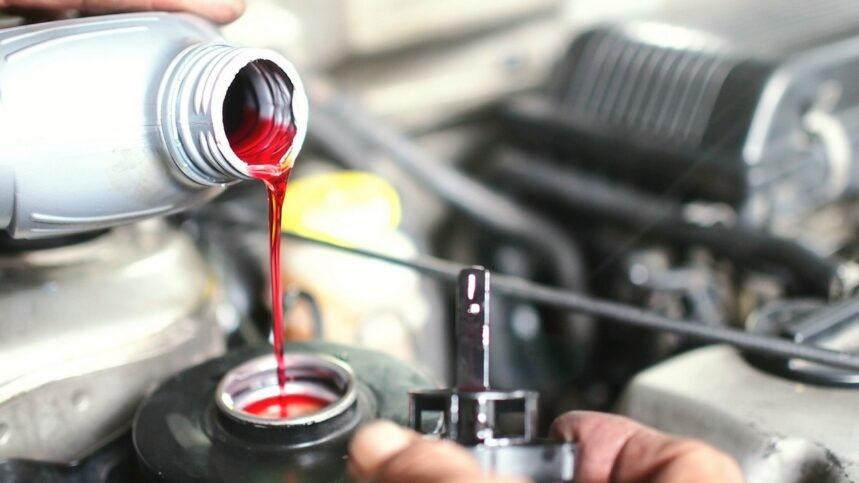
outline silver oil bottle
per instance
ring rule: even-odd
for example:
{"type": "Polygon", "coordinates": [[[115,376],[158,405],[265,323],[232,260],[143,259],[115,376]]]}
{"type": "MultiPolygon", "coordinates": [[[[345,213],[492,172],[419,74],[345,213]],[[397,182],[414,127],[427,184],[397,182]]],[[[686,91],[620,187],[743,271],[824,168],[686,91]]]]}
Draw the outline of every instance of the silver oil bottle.
{"type": "Polygon", "coordinates": [[[249,177],[247,167],[231,150],[225,130],[224,106],[228,96],[238,96],[262,115],[291,116],[296,126],[296,138],[282,163],[292,163],[303,142],[307,125],[307,101],[294,66],[274,51],[229,46],[209,22],[184,14],[146,13],[105,16],[46,23],[0,30],[0,227],[16,238],[41,238],[106,228],[179,211],[216,196],[227,184],[249,177]],[[240,88],[229,87],[243,77],[240,88]]]}

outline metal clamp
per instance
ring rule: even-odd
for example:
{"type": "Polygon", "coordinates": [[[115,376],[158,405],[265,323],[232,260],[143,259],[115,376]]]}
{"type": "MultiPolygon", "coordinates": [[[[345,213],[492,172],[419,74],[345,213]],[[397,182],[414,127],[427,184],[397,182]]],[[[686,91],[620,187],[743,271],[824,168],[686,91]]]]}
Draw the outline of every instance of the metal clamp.
{"type": "Polygon", "coordinates": [[[489,379],[490,329],[489,301],[490,297],[490,273],[482,267],[473,267],[460,271],[458,282],[456,332],[456,384],[454,388],[410,392],[409,418],[411,427],[419,432],[451,440],[469,447],[484,469],[500,475],[528,477],[538,482],[573,481],[576,449],[573,444],[544,441],[537,438],[538,396],[536,392],[523,390],[499,391],[491,389],[489,379]]]}

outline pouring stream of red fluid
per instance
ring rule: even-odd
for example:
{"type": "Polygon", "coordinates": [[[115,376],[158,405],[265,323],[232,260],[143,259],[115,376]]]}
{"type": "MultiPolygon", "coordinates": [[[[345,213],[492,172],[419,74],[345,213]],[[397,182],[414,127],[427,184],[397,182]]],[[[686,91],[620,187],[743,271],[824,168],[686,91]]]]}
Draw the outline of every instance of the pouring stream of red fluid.
{"type": "MultiPolygon", "coordinates": [[[[253,109],[244,109],[241,123],[233,130],[227,134],[230,145],[236,155],[248,165],[250,175],[264,183],[268,194],[269,216],[270,274],[272,317],[273,346],[277,365],[277,376],[280,389],[280,394],[277,400],[280,418],[290,417],[292,401],[285,393],[285,386],[287,379],[283,353],[283,319],[281,269],[281,225],[283,204],[291,168],[282,166],[281,162],[292,144],[297,129],[293,123],[284,124],[262,117],[253,109]]],[[[267,417],[279,417],[272,412],[273,402],[270,398],[247,405],[245,411],[267,417]]]]}

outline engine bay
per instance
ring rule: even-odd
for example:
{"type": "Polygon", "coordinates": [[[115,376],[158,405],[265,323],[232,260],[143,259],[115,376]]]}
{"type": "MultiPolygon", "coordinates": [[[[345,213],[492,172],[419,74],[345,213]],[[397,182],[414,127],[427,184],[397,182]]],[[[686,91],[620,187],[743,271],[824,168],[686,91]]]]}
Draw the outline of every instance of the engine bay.
{"type": "Polygon", "coordinates": [[[74,482],[167,481],[347,481],[343,458],[350,434],[365,421],[382,418],[471,447],[495,469],[508,464],[542,481],[571,481],[576,448],[541,440],[555,417],[573,409],[622,414],[666,432],[705,441],[737,460],[748,482],[846,482],[859,480],[859,446],[848,419],[859,386],[859,169],[853,157],[859,146],[859,4],[835,0],[790,3],[773,0],[626,2],[476,2],[455,13],[426,3],[315,1],[253,2],[242,19],[222,29],[226,38],[287,53],[303,77],[309,106],[303,151],[291,172],[280,219],[282,300],[273,301],[269,282],[271,229],[265,216],[270,202],[259,182],[233,183],[223,194],[191,209],[116,227],[28,241],[3,234],[0,247],[0,480],[74,482]],[[276,396],[271,344],[282,338],[290,375],[290,417],[248,416],[249,401],[276,396]],[[282,305],[283,331],[272,334],[272,309],[282,305]],[[527,453],[538,446],[544,460],[527,453]]]}

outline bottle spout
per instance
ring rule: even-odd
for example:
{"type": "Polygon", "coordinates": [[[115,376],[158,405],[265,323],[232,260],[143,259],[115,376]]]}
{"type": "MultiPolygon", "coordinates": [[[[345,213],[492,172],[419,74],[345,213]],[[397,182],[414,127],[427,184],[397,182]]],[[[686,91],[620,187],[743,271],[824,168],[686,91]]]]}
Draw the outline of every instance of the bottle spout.
{"type": "Polygon", "coordinates": [[[163,142],[173,161],[179,177],[195,184],[207,186],[228,184],[243,179],[249,179],[254,165],[274,165],[283,172],[291,167],[303,144],[307,132],[308,102],[301,81],[293,65],[278,53],[269,50],[232,47],[218,44],[198,44],[180,53],[170,66],[162,84],[159,97],[162,108],[161,126],[163,142]]]}

